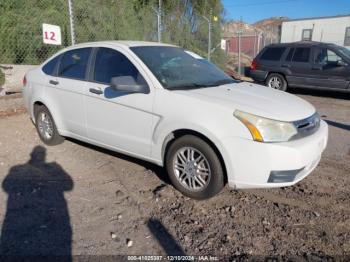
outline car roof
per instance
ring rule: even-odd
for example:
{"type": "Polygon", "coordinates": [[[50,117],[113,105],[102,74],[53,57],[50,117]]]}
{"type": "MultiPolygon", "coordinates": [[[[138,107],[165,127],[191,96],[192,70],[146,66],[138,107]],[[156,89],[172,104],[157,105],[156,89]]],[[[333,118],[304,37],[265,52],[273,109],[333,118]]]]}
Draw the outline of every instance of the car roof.
{"type": "Polygon", "coordinates": [[[172,45],[164,43],[155,42],[139,41],[118,41],[114,40],[116,41],[102,41],[92,42],[80,43],[66,48],[67,50],[71,49],[87,47],[98,47],[107,45],[114,46],[134,47],[145,46],[170,46],[177,47],[174,45],[172,45]]]}
{"type": "Polygon", "coordinates": [[[281,43],[271,44],[266,47],[285,47],[302,46],[328,46],[326,47],[332,46],[336,46],[336,45],[331,43],[327,43],[312,41],[298,41],[300,42],[285,43],[281,43]]]}

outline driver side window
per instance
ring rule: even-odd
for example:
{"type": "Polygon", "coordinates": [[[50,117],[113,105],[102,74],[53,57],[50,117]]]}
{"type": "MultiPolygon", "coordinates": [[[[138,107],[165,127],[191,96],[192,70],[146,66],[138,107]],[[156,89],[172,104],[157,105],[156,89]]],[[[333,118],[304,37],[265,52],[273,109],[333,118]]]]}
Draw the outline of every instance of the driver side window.
{"type": "Polygon", "coordinates": [[[115,50],[108,48],[99,48],[97,52],[96,57],[94,69],[94,76],[93,80],[97,82],[106,84],[110,84],[112,78],[122,76],[130,76],[134,79],[136,83],[141,84],[146,84],[145,80],[134,65],[130,61],[126,56],[115,50]]]}
{"type": "Polygon", "coordinates": [[[316,49],[315,56],[315,63],[318,64],[333,64],[339,61],[342,61],[342,58],[336,54],[336,53],[329,49],[323,48],[321,49],[316,49]]]}

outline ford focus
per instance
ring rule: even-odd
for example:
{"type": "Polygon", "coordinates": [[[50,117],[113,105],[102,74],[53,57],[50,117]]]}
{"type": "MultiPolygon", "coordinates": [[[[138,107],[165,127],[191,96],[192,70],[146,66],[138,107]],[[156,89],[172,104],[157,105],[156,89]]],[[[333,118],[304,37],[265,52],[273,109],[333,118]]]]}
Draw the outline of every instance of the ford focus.
{"type": "Polygon", "coordinates": [[[328,125],[321,119],[313,106],[299,97],[281,91],[250,83],[235,81],[214,65],[192,53],[176,46],[148,42],[110,41],[80,44],[62,50],[50,58],[37,68],[28,72],[24,79],[24,98],[28,111],[42,141],[48,145],[56,145],[64,141],[64,137],[69,137],[148,161],[164,167],[174,187],[187,196],[196,199],[206,199],[218,194],[225,184],[237,189],[252,188],[266,188],[290,186],[300,181],[312,172],[319,162],[327,143],[328,125]]]}

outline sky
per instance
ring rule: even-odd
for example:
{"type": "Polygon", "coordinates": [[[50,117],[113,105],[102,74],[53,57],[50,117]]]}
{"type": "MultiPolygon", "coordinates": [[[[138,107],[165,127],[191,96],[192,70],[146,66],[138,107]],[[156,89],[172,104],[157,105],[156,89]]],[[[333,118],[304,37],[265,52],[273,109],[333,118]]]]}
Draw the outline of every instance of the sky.
{"type": "Polygon", "coordinates": [[[266,18],[277,16],[285,16],[292,19],[309,17],[330,16],[348,14],[350,14],[350,0],[222,0],[226,13],[225,18],[229,20],[233,19],[238,21],[241,17],[244,22],[253,23],[266,18]]]}

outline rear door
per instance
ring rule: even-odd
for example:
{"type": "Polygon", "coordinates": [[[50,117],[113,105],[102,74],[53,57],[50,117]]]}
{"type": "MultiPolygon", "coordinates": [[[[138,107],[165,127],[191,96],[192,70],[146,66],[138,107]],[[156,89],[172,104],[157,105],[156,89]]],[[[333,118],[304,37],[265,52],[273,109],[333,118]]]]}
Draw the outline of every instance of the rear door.
{"type": "Polygon", "coordinates": [[[289,75],[287,75],[287,80],[289,85],[294,86],[310,86],[313,84],[312,77],[312,66],[310,62],[311,60],[311,47],[305,46],[296,46],[295,48],[291,48],[287,56],[285,61],[283,62],[281,66],[289,70],[289,75]]]}
{"type": "Polygon", "coordinates": [[[61,57],[56,78],[49,82],[50,87],[49,92],[50,92],[63,123],[63,128],[65,132],[84,137],[86,136],[86,125],[84,109],[84,96],[86,84],[86,76],[88,63],[91,52],[91,48],[80,48],[78,49],[70,50],[61,55],[61,57]]]}
{"type": "Polygon", "coordinates": [[[349,65],[336,51],[326,47],[316,47],[314,50],[313,61],[313,65],[314,85],[317,87],[331,88],[342,89],[346,89],[349,85],[350,75],[349,77],[350,69],[349,65]]]}

